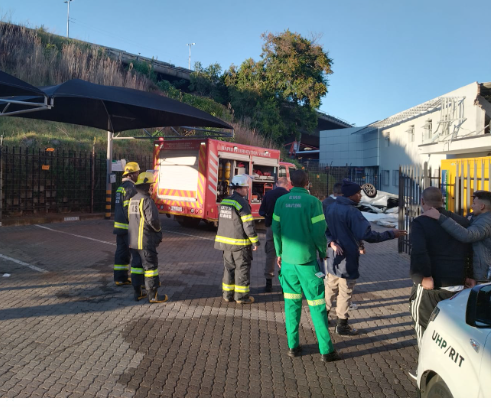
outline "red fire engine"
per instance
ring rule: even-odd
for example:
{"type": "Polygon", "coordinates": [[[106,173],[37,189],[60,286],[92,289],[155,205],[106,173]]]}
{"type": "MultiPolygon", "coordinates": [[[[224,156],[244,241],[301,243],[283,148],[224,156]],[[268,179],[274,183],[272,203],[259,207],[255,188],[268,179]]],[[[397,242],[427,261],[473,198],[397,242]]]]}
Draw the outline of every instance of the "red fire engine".
{"type": "Polygon", "coordinates": [[[165,140],[160,138],[154,149],[154,168],[156,175],[156,182],[152,196],[160,213],[171,215],[181,224],[187,226],[197,225],[202,220],[216,225],[218,218],[218,205],[222,199],[229,195],[229,184],[234,175],[248,174],[253,178],[248,198],[254,219],[263,219],[258,213],[264,194],[273,188],[278,177],[287,177],[290,186],[290,171],[297,169],[293,164],[280,162],[280,150],[275,150],[210,139],[165,140]]]}

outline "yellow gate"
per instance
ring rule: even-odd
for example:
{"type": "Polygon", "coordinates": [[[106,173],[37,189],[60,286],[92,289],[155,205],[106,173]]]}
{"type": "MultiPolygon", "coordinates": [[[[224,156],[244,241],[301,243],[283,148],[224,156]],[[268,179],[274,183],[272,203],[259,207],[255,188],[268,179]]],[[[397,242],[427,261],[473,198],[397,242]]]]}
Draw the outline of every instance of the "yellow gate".
{"type": "Polygon", "coordinates": [[[490,191],[491,157],[477,157],[479,158],[455,159],[447,159],[441,161],[441,187],[446,209],[459,214],[466,215],[469,211],[471,204],[474,191],[481,190],[485,190],[490,191]]]}

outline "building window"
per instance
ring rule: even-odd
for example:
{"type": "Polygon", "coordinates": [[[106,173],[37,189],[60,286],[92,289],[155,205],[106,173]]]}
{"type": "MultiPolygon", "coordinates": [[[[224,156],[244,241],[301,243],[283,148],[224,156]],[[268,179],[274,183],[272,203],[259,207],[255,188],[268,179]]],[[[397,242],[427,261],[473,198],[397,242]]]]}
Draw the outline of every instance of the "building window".
{"type": "Polygon", "coordinates": [[[389,176],[390,178],[389,170],[383,170],[381,174],[382,180],[381,180],[383,185],[388,186],[389,186],[389,176]]]}
{"type": "Polygon", "coordinates": [[[432,120],[430,119],[428,120],[426,120],[425,124],[423,127],[424,131],[423,136],[423,141],[428,140],[432,138],[432,120]]]}
{"type": "Polygon", "coordinates": [[[415,134],[415,127],[414,125],[410,125],[406,131],[408,134],[408,140],[411,144],[412,143],[416,140],[414,140],[415,134]]]}
{"type": "Polygon", "coordinates": [[[399,170],[393,170],[393,186],[398,186],[399,184],[399,170]]]}

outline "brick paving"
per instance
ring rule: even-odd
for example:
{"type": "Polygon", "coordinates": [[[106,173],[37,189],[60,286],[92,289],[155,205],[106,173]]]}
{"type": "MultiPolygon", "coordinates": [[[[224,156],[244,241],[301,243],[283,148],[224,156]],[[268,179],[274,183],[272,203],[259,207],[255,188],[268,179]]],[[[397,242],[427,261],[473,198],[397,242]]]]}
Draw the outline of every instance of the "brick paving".
{"type": "MultiPolygon", "coordinates": [[[[144,301],[133,302],[131,287],[114,287],[112,266],[115,247],[111,221],[97,220],[0,228],[0,397],[364,397],[414,397],[417,389],[406,373],[416,367],[417,349],[407,304],[411,283],[408,277],[409,259],[397,253],[395,241],[366,245],[367,254],[361,257],[361,274],[353,299],[360,307],[351,313],[350,322],[364,333],[355,337],[340,337],[334,333],[334,324],[329,328],[334,343],[344,360],[326,364],[319,360],[319,352],[307,304],[304,300],[300,331],[303,356],[294,359],[288,358],[282,299],[278,280],[274,281],[274,293],[263,293],[263,244],[255,254],[252,268],[251,293],[257,302],[245,306],[221,301],[222,253],[213,249],[214,231],[203,224],[195,229],[182,228],[172,220],[162,217],[165,241],[159,246],[159,270],[164,292],[171,298],[168,303],[151,305],[144,301]],[[33,269],[6,258],[13,259],[37,267],[33,269]]],[[[334,309],[330,314],[330,321],[336,320],[334,309]]]]}

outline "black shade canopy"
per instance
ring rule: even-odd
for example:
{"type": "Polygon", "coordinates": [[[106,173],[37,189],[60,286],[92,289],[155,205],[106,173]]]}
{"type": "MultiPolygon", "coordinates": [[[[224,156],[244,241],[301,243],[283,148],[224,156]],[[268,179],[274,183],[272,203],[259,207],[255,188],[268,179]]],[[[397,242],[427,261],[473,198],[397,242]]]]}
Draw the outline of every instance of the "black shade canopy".
{"type": "Polygon", "coordinates": [[[128,88],[99,85],[78,79],[73,79],[59,85],[39,88],[53,101],[53,106],[50,110],[22,113],[16,116],[36,119],[76,124],[97,128],[113,132],[154,127],[182,126],[203,127],[211,127],[233,129],[230,125],[205,112],[184,103],[156,94],[128,88]]]}
{"type": "Polygon", "coordinates": [[[45,96],[44,92],[37,88],[21,80],[2,71],[0,71],[0,97],[21,96],[45,96]]]}

